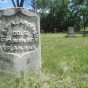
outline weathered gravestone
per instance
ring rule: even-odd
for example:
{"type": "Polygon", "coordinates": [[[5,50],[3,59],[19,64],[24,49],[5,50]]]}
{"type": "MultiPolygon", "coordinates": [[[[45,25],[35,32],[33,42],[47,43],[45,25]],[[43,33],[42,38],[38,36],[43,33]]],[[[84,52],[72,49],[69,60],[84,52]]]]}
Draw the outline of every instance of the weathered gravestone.
{"type": "Polygon", "coordinates": [[[68,27],[68,37],[75,37],[74,27],[68,27]]]}
{"type": "Polygon", "coordinates": [[[20,73],[21,71],[26,72],[24,71],[29,71],[40,72],[41,66],[41,58],[40,41],[40,31],[39,16],[35,13],[31,11],[29,11],[23,8],[10,8],[12,9],[2,10],[0,12],[0,71],[3,72],[16,73],[20,73]]]}

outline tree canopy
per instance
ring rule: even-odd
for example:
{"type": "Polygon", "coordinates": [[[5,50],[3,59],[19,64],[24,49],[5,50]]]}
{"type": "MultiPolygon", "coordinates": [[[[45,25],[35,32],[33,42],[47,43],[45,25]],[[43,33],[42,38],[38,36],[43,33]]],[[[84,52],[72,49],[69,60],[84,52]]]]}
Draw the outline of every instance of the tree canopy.
{"type": "Polygon", "coordinates": [[[83,27],[85,29],[88,24],[88,0],[10,0],[12,3],[14,7],[24,7],[24,5],[25,5],[29,6],[29,10],[31,6],[32,10],[39,13],[41,18],[41,29],[45,32],[56,32],[67,31],[68,26],[77,26],[77,29],[76,30],[80,29],[80,27],[83,27]]]}

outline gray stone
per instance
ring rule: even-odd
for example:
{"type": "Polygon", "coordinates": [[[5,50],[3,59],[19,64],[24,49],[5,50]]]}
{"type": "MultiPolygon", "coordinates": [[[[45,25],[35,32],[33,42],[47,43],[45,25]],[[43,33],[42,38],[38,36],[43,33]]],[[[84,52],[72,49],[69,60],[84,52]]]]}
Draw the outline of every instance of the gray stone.
{"type": "Polygon", "coordinates": [[[74,27],[68,27],[68,37],[75,37],[74,27]]]}
{"type": "Polygon", "coordinates": [[[0,71],[12,73],[17,73],[24,72],[28,71],[28,72],[32,71],[36,72],[40,72],[41,68],[41,54],[40,37],[40,21],[39,16],[35,13],[31,11],[29,11],[23,8],[11,8],[13,9],[9,9],[0,11],[0,71]]]}

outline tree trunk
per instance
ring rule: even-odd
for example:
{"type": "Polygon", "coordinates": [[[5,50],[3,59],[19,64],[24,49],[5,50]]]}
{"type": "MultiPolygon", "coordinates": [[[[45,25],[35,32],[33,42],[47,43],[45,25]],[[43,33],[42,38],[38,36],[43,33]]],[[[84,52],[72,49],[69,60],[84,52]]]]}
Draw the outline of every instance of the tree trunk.
{"type": "Polygon", "coordinates": [[[19,0],[16,0],[17,6],[18,7],[20,7],[19,2],[19,0]]]}
{"type": "Polygon", "coordinates": [[[83,35],[85,38],[86,34],[86,21],[87,17],[85,16],[84,15],[83,22],[83,29],[84,27],[83,35]]]}
{"type": "Polygon", "coordinates": [[[36,12],[37,12],[36,0],[32,0],[31,2],[32,4],[31,5],[35,13],[36,12]]]}
{"type": "Polygon", "coordinates": [[[16,7],[16,5],[14,1],[15,0],[11,0],[14,7],[16,7]]]}
{"type": "Polygon", "coordinates": [[[20,7],[23,7],[24,3],[24,0],[21,0],[20,5],[20,7]]]}

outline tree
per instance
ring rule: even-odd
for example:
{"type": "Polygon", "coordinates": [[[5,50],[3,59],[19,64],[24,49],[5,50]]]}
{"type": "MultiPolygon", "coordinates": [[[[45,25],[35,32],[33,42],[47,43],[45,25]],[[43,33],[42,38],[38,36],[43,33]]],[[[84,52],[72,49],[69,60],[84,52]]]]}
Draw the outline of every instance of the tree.
{"type": "Polygon", "coordinates": [[[66,24],[66,20],[65,22],[66,18],[66,12],[68,1],[69,0],[37,0],[37,7],[40,12],[41,17],[41,21],[42,29],[43,27],[44,31],[49,32],[55,32],[53,31],[57,32],[66,30],[66,26],[65,28],[66,24]]]}
{"type": "Polygon", "coordinates": [[[83,36],[85,36],[86,27],[88,26],[88,0],[78,0],[78,3],[77,3],[79,6],[80,10],[80,14],[81,24],[83,26],[80,26],[84,29],[83,36]]]}
{"type": "Polygon", "coordinates": [[[83,27],[84,31],[83,36],[85,36],[86,25],[87,27],[88,25],[88,7],[86,5],[82,5],[81,7],[80,5],[80,12],[81,20],[81,24],[83,27]]]}
{"type": "Polygon", "coordinates": [[[80,10],[78,4],[76,4],[74,0],[70,0],[68,4],[67,19],[68,17],[67,22],[68,20],[68,26],[73,26],[78,23],[76,22],[80,20],[75,20],[80,17],[79,12],[80,14],[80,10]]]}
{"type": "Polygon", "coordinates": [[[15,2],[15,0],[11,0],[14,7],[23,7],[24,3],[25,0],[21,0],[20,2],[20,0],[16,0],[15,2]]]}
{"type": "Polygon", "coordinates": [[[31,5],[33,9],[34,12],[37,12],[37,1],[35,0],[31,0],[31,5]]]}

